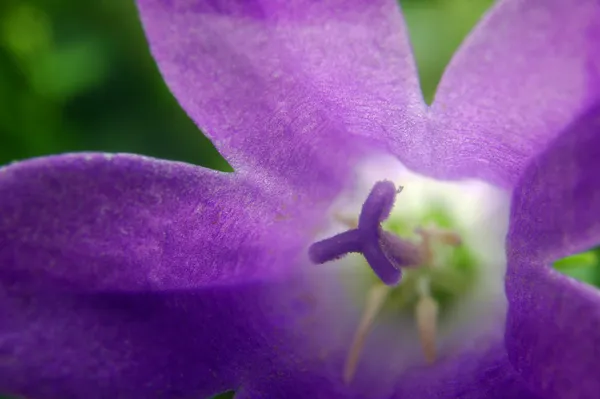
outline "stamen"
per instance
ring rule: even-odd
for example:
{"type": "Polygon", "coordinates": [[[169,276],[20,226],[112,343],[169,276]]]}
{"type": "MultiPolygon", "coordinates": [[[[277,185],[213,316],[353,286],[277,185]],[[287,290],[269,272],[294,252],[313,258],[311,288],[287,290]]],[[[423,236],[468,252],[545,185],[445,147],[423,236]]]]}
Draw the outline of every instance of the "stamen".
{"type": "Polygon", "coordinates": [[[393,207],[396,194],[402,191],[402,186],[397,190],[391,181],[380,181],[375,184],[362,207],[358,222],[358,227],[312,244],[309,249],[309,256],[312,262],[320,264],[337,259],[351,252],[362,253],[373,270],[386,285],[395,285],[400,281],[401,273],[401,267],[415,266],[422,263],[422,253],[418,246],[409,241],[404,240],[382,229],[381,224],[389,215],[393,207]]]}
{"type": "Polygon", "coordinates": [[[419,283],[419,299],[415,310],[415,314],[420,341],[427,363],[432,364],[436,359],[436,344],[437,330],[438,308],[438,304],[432,297],[429,290],[429,279],[422,279],[419,283]]]}
{"type": "Polygon", "coordinates": [[[370,289],[367,299],[365,308],[362,315],[352,343],[344,369],[344,380],[347,384],[352,380],[356,371],[361,352],[367,336],[370,331],[375,319],[385,302],[387,297],[391,290],[388,286],[378,284],[370,289]]]}
{"type": "Polygon", "coordinates": [[[455,247],[462,245],[462,240],[460,236],[456,231],[448,229],[439,228],[439,227],[431,225],[426,227],[420,227],[415,230],[416,233],[422,236],[427,236],[436,240],[443,244],[455,247]]]}
{"type": "Polygon", "coordinates": [[[335,219],[339,222],[343,224],[347,227],[351,229],[354,229],[358,227],[358,220],[341,214],[335,214],[335,219]]]}
{"type": "Polygon", "coordinates": [[[446,245],[455,247],[460,246],[462,243],[461,237],[455,231],[447,229],[443,229],[433,226],[426,227],[418,227],[414,232],[421,236],[421,241],[420,248],[422,252],[422,259],[424,259],[424,265],[432,267],[437,267],[433,251],[434,240],[446,245]]]}

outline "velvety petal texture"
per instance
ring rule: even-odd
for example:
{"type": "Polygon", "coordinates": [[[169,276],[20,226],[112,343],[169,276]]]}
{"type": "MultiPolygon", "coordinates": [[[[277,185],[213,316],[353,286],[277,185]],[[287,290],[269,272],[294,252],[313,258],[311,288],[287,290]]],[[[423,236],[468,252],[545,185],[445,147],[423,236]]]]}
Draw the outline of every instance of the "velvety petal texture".
{"type": "Polygon", "coordinates": [[[268,270],[299,251],[310,227],[310,208],[291,197],[267,196],[261,188],[241,179],[235,174],[227,174],[180,163],[154,160],[139,156],[83,154],[43,158],[3,168],[0,173],[3,240],[6,244],[0,260],[4,272],[12,271],[25,280],[41,278],[66,282],[87,289],[180,289],[218,280],[222,282],[259,275],[263,277],[274,270],[268,270]],[[301,228],[291,221],[297,216],[306,221],[301,228]],[[278,252],[268,251],[269,245],[277,245],[278,252]]]}
{"type": "Polygon", "coordinates": [[[165,79],[185,109],[237,169],[258,171],[264,168],[275,174],[289,174],[292,180],[304,173],[308,161],[343,169],[348,163],[329,162],[318,150],[333,145],[350,154],[355,150],[354,145],[366,140],[395,154],[406,165],[417,172],[442,178],[480,177],[505,187],[512,187],[529,159],[599,97],[597,86],[591,83],[600,64],[600,51],[597,45],[600,14],[596,0],[499,0],[455,55],[442,80],[434,103],[430,109],[422,101],[406,28],[396,0],[353,0],[229,1],[137,0],[151,48],[165,79]],[[269,139],[284,143],[278,152],[268,148],[269,139]],[[291,158],[289,163],[281,164],[282,156],[291,158]]]}
{"type": "Polygon", "coordinates": [[[428,367],[416,368],[407,372],[398,385],[394,395],[391,399],[446,399],[450,398],[463,399],[544,399],[531,391],[523,380],[510,364],[502,341],[498,341],[487,348],[477,351],[467,352],[445,361],[433,368],[428,367]]]}
{"type": "Polygon", "coordinates": [[[431,111],[434,136],[430,139],[437,144],[441,135],[445,136],[431,161],[437,163],[437,168],[448,168],[461,175],[475,175],[505,186],[512,186],[520,175],[530,158],[541,150],[576,118],[600,101],[600,86],[597,81],[600,67],[600,5],[597,0],[504,0],[498,2],[482,20],[455,55],[441,81],[431,111]]]}
{"type": "Polygon", "coordinates": [[[324,329],[319,322],[322,312],[330,312],[334,303],[343,328],[343,309],[333,286],[320,290],[328,277],[307,283],[306,277],[293,277],[301,263],[301,249],[305,247],[319,209],[317,202],[300,204],[289,198],[264,196],[264,191],[232,174],[226,174],[174,162],[160,161],[132,155],[82,154],[36,159],[0,169],[0,376],[0,391],[38,398],[133,398],[206,397],[227,389],[242,388],[250,392],[275,373],[299,368],[326,378],[328,363],[313,365],[315,354],[336,349],[336,342],[328,342],[326,333],[314,344],[302,336],[320,337],[319,329],[344,337],[337,327],[324,329]]]}
{"type": "Polygon", "coordinates": [[[335,378],[342,359],[330,360],[328,351],[340,354],[340,343],[331,340],[331,333],[346,338],[337,325],[332,329],[324,321],[344,314],[331,312],[335,299],[317,282],[309,283],[294,279],[284,281],[208,287],[172,291],[131,293],[122,291],[72,292],[57,285],[54,291],[28,290],[17,285],[2,293],[0,313],[3,323],[0,329],[0,391],[17,396],[40,399],[65,398],[69,399],[118,397],[130,399],[175,398],[193,398],[206,399],[227,390],[240,391],[240,397],[259,398],[288,397],[296,399],[315,397],[322,392],[332,395],[336,393],[358,398],[368,385],[363,383],[355,396],[335,378]],[[307,338],[319,339],[312,344],[307,338]],[[328,356],[322,360],[317,355],[328,356]]]}
{"type": "Polygon", "coordinates": [[[237,171],[288,180],[300,191],[313,190],[308,182],[322,177],[312,172],[314,165],[320,165],[320,173],[337,170],[346,171],[354,166],[352,154],[363,151],[366,142],[386,148],[388,142],[401,141],[405,152],[412,148],[417,136],[413,133],[419,120],[416,116],[425,110],[419,89],[417,76],[405,25],[395,0],[253,0],[138,0],[140,13],[152,52],[166,81],[183,107],[237,171]]]}
{"type": "Polygon", "coordinates": [[[557,273],[548,266],[559,258],[589,249],[600,243],[600,103],[566,129],[564,133],[551,143],[542,154],[531,163],[516,189],[513,198],[511,225],[507,244],[509,261],[506,285],[509,304],[506,340],[510,361],[527,381],[543,398],[567,398],[590,399],[598,397],[600,390],[600,293],[597,289],[557,273]]]}

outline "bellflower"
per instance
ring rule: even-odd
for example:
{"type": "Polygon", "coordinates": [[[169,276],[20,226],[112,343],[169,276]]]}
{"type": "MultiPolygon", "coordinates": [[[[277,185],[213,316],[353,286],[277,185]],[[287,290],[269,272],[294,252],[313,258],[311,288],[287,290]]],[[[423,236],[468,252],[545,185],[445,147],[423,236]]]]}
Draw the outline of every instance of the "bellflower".
{"type": "Polygon", "coordinates": [[[137,0],[152,52],[168,85],[192,119],[203,129],[236,171],[232,174],[134,155],[70,154],[23,161],[0,169],[0,391],[32,398],[206,398],[232,389],[236,399],[311,398],[597,398],[600,387],[600,296],[597,290],[555,272],[551,262],[600,244],[600,7],[597,0],[507,0],[496,3],[471,34],[448,66],[431,107],[423,102],[405,23],[395,0],[137,0]]]}

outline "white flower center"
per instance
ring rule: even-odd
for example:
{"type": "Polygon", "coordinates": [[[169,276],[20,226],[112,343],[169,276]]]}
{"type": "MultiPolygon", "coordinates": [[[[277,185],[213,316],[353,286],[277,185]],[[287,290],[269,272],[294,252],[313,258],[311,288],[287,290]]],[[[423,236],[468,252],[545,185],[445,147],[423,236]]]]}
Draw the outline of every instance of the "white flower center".
{"type": "Polygon", "coordinates": [[[404,269],[400,285],[388,288],[377,279],[360,255],[350,255],[336,261],[336,266],[344,269],[348,287],[363,310],[353,343],[349,349],[344,376],[349,382],[360,365],[361,353],[366,342],[374,334],[383,339],[390,334],[411,343],[412,354],[405,356],[404,366],[420,362],[430,363],[461,350],[488,340],[491,335],[497,335],[503,326],[506,312],[504,285],[506,262],[504,246],[509,217],[509,195],[504,191],[479,181],[439,181],[413,173],[392,157],[379,157],[369,160],[358,168],[353,191],[341,196],[331,209],[331,229],[323,233],[324,237],[339,233],[355,225],[363,203],[369,191],[377,181],[389,180],[404,188],[397,198],[390,216],[383,224],[385,230],[412,241],[427,254],[422,265],[404,269]],[[413,351],[415,347],[420,348],[417,354],[413,351]]]}

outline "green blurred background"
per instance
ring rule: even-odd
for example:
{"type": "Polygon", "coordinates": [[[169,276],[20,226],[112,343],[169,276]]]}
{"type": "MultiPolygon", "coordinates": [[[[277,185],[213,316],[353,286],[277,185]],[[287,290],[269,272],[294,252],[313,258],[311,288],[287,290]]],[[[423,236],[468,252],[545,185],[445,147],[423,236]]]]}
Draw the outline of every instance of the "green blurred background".
{"type": "MultiPolygon", "coordinates": [[[[164,84],[148,51],[133,0],[0,0],[0,164],[42,155],[85,150],[139,153],[162,158],[179,160],[219,169],[227,169],[228,165],[183,112],[164,84]]],[[[491,4],[493,0],[403,0],[402,4],[411,34],[425,96],[430,100],[444,68],[454,51],[481,15],[491,4]]],[[[588,253],[582,256],[562,261],[560,269],[579,278],[600,286],[600,276],[597,253],[588,253]]]]}

